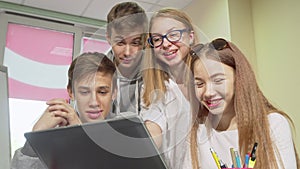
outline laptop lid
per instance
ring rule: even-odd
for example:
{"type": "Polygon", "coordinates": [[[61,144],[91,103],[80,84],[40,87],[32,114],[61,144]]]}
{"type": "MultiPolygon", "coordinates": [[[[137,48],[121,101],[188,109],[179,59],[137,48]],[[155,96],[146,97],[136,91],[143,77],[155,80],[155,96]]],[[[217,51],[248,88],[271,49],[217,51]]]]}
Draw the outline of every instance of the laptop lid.
{"type": "Polygon", "coordinates": [[[135,115],[120,117],[113,119],[95,123],[87,123],[75,126],[55,128],[48,130],[24,133],[27,140],[39,157],[49,169],[114,169],[119,168],[142,169],[166,169],[166,165],[159,154],[157,149],[146,128],[141,118],[135,115]]]}

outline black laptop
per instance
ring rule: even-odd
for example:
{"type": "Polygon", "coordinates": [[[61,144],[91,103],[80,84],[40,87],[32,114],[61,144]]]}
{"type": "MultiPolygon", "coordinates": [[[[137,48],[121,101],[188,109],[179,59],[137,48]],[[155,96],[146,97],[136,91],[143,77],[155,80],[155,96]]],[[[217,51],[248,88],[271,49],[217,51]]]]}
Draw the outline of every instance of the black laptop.
{"type": "Polygon", "coordinates": [[[27,140],[44,164],[50,169],[116,169],[120,168],[133,169],[165,169],[167,168],[155,145],[143,123],[142,119],[139,116],[133,115],[116,118],[95,123],[87,123],[80,125],[67,127],[53,128],[55,129],[24,133],[27,140]]]}

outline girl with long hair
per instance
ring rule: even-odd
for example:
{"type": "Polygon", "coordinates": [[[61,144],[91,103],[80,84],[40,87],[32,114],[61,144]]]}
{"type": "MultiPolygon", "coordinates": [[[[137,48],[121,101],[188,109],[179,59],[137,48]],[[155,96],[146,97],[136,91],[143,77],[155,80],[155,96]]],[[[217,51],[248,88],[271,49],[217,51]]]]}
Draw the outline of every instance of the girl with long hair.
{"type": "Polygon", "coordinates": [[[186,137],[188,137],[188,133],[191,127],[191,121],[190,108],[187,95],[187,89],[185,83],[188,76],[189,69],[186,63],[191,58],[190,53],[190,47],[198,41],[191,20],[187,14],[179,10],[171,8],[164,8],[154,13],[150,20],[148,44],[144,58],[143,75],[144,84],[143,101],[143,109],[141,113],[144,119],[160,126],[162,136],[160,149],[164,155],[167,165],[173,169],[181,169],[181,162],[184,157],[184,151],[187,151],[183,144],[186,137]]]}
{"type": "Polygon", "coordinates": [[[191,63],[191,70],[193,73],[193,86],[190,91],[193,109],[196,121],[193,126],[190,139],[190,158],[187,157],[187,165],[191,165],[191,168],[211,169],[219,167],[211,155],[210,148],[213,148],[219,158],[231,169],[232,163],[230,148],[233,148],[239,152],[241,156],[242,163],[244,163],[245,154],[251,151],[254,143],[258,143],[256,151],[256,161],[254,169],[294,169],[299,168],[299,159],[294,146],[293,138],[290,126],[293,126],[292,121],[288,115],[275,107],[269,102],[260,89],[258,85],[253,71],[249,63],[244,55],[234,44],[223,39],[219,38],[214,40],[210,43],[203,45],[199,44],[194,46],[191,52],[193,56],[191,63]]]}

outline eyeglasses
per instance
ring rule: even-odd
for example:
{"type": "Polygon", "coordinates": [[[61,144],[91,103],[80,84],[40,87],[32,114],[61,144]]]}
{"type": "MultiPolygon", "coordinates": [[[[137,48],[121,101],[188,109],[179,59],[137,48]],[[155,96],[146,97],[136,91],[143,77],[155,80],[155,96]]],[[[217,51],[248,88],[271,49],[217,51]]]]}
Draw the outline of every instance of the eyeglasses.
{"type": "Polygon", "coordinates": [[[210,43],[217,51],[218,49],[218,51],[228,48],[232,50],[232,49],[229,44],[225,39],[221,38],[218,38],[214,40],[210,43]]]}
{"type": "MultiPolygon", "coordinates": [[[[222,38],[218,38],[214,40],[210,43],[209,44],[211,48],[215,48],[214,49],[219,51],[224,49],[228,48],[232,51],[233,51],[229,44],[229,42],[222,38]]],[[[192,47],[190,51],[190,55],[195,56],[196,56],[199,51],[204,47],[204,44],[196,44],[196,45],[192,47]]]]}
{"type": "Polygon", "coordinates": [[[173,30],[164,35],[158,34],[153,34],[148,38],[148,42],[152,47],[156,48],[162,45],[165,37],[169,42],[171,42],[172,43],[180,41],[180,40],[182,37],[183,32],[187,32],[189,30],[187,29],[184,29],[180,30],[173,30]]]}

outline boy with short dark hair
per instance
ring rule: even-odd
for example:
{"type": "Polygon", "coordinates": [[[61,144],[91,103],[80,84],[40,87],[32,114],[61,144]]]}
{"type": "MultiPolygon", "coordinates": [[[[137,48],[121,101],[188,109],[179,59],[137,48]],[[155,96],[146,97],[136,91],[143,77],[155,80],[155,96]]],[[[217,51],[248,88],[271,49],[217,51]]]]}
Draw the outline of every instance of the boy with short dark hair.
{"type": "Polygon", "coordinates": [[[112,50],[109,52],[108,57],[111,58],[117,67],[118,79],[119,83],[118,90],[119,88],[118,99],[118,105],[114,108],[116,108],[115,112],[132,112],[139,113],[140,109],[140,95],[141,87],[143,83],[141,72],[142,68],[141,66],[144,52],[144,48],[146,41],[146,34],[148,27],[148,20],[145,12],[143,8],[134,2],[123,2],[115,5],[110,11],[107,16],[107,28],[106,36],[107,40],[112,47],[112,50]]]}

